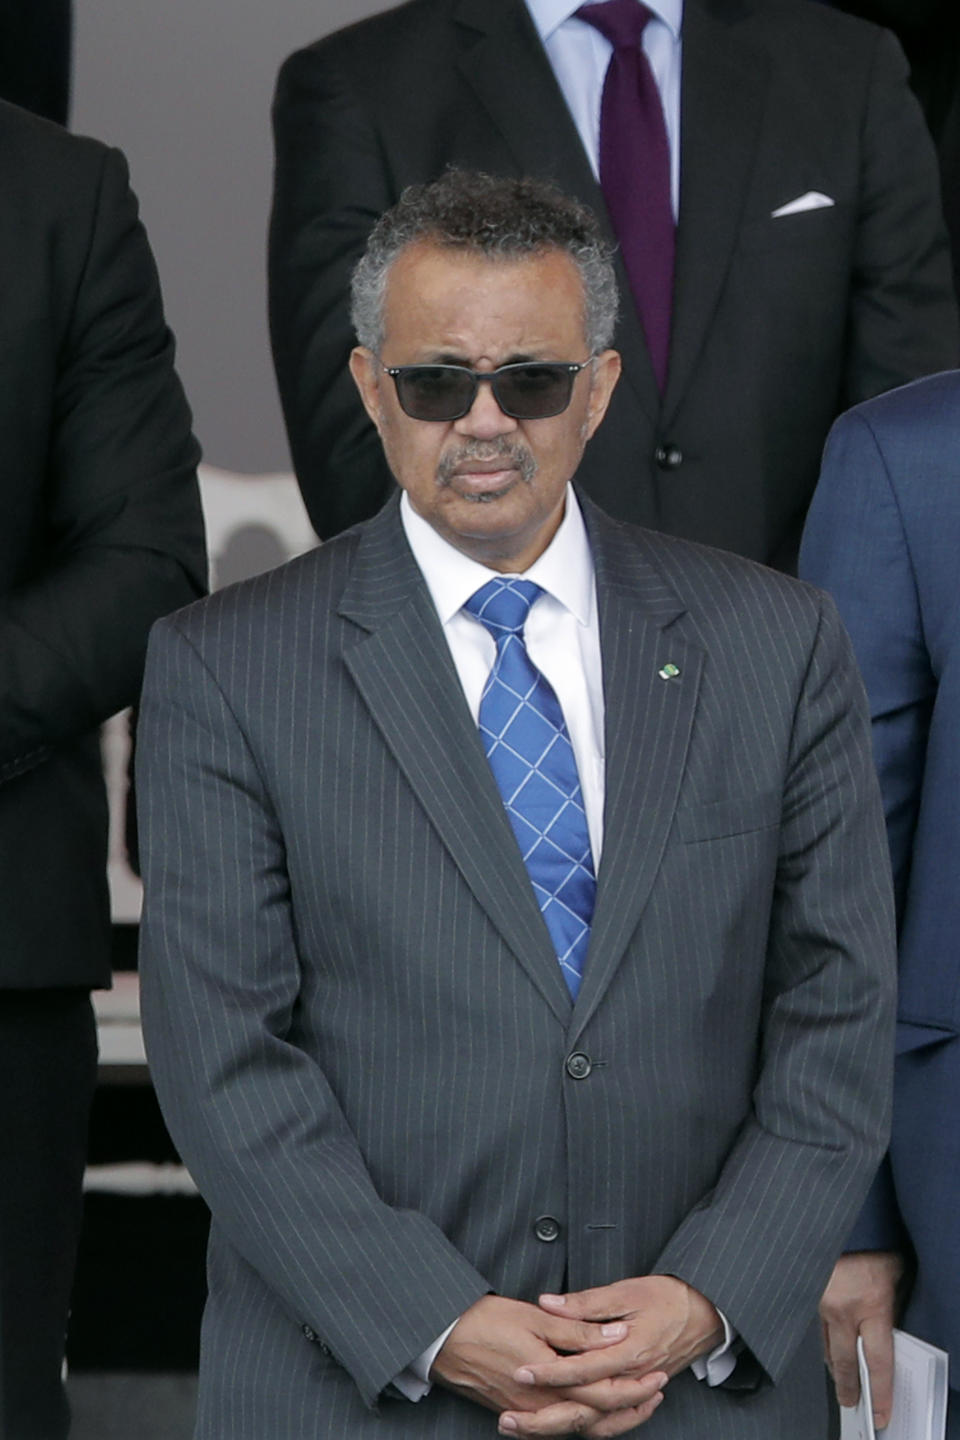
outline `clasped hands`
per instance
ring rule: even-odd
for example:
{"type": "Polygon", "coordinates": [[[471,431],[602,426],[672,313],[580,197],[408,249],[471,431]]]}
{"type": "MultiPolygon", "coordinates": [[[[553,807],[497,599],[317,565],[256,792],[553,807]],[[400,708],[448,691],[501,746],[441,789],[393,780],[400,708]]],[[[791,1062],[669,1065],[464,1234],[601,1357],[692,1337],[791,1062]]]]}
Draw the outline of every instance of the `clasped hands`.
{"type": "Polygon", "coordinates": [[[714,1347],[723,1337],[723,1326],[713,1305],[694,1289],[672,1276],[643,1276],[565,1296],[541,1295],[539,1306],[488,1294],[465,1311],[433,1362],[432,1380],[500,1413],[499,1432],[515,1437],[581,1435],[595,1440],[622,1435],[647,1421],[659,1406],[667,1380],[714,1347]]]}

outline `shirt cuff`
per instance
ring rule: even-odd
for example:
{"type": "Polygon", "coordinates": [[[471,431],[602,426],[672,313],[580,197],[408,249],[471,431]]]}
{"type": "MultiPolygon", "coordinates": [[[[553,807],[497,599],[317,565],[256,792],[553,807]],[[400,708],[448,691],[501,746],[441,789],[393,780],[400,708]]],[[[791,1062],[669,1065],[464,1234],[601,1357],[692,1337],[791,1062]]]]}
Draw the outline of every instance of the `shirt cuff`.
{"type": "Polygon", "coordinates": [[[428,1375],[437,1354],[458,1322],[456,1319],[428,1348],[413,1360],[392,1382],[395,1387],[407,1399],[415,1403],[425,1397],[433,1387],[428,1375]]]}
{"type": "Polygon", "coordinates": [[[698,1380],[705,1380],[710,1387],[718,1386],[729,1378],[737,1364],[737,1357],[732,1348],[737,1336],[723,1312],[717,1310],[724,1329],[724,1339],[707,1355],[693,1360],[690,1367],[698,1380]]]}

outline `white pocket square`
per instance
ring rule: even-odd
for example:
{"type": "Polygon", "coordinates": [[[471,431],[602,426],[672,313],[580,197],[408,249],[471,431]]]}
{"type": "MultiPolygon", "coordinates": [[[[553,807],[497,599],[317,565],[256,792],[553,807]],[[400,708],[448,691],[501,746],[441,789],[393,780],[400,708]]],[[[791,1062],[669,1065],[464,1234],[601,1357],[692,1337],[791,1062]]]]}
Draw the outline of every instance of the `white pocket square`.
{"type": "Polygon", "coordinates": [[[836,204],[832,198],[820,192],[814,191],[809,191],[774,210],[770,218],[779,218],[803,212],[824,208],[832,207],[836,204]]]}

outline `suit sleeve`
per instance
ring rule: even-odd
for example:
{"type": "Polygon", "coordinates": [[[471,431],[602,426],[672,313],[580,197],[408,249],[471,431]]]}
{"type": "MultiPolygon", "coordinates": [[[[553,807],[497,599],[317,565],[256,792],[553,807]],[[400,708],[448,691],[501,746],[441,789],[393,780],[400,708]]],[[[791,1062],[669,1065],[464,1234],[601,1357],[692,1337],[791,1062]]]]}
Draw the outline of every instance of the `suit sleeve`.
{"type": "Polygon", "coordinates": [[[848,643],[831,602],[822,596],[822,615],[795,711],[781,817],[778,860],[765,970],[765,993],[752,1109],[709,1195],[682,1221],[653,1269],[686,1280],[724,1312],[750,1353],[730,1383],[757,1365],[776,1382],[814,1319],[818,1300],[889,1137],[896,954],[889,870],[863,697],[848,643]]]}
{"type": "Polygon", "coordinates": [[[393,483],[378,436],[364,413],[346,364],[355,339],[349,316],[349,279],[375,220],[394,202],[377,137],[341,75],[331,73],[321,59],[308,50],[292,56],[281,70],[273,111],[276,153],[275,184],[269,244],[270,324],[275,367],[297,479],[314,529],[325,539],[375,514],[392,491],[393,483]]]}
{"type": "Polygon", "coordinates": [[[154,628],[141,707],[138,770],[146,899],[141,944],[144,1029],[154,1082],[172,1135],[226,1237],[278,1297],[294,1327],[322,1343],[353,1378],[368,1405],[471,1304],[492,1288],[422,1213],[392,1208],[382,1200],[321,1066],[296,1040],[296,1010],[301,978],[281,829],[248,742],[206,665],[172,619],[154,628]]]}
{"type": "Polygon", "coordinates": [[[841,410],[922,375],[954,367],[958,362],[958,335],[949,246],[944,223],[935,150],[919,106],[907,85],[907,65],[897,42],[888,32],[879,32],[864,114],[860,211],[852,262],[848,342],[841,410]]]}
{"type": "Polygon", "coordinates": [[[164,323],[156,270],[120,153],[104,150],[83,263],[57,361],[47,470],[44,561],[0,600],[0,779],[7,779],[41,762],[52,747],[92,728],[136,699],[150,625],[157,617],[194,599],[206,583],[202,520],[196,481],[197,446],[190,431],[190,414],[173,366],[173,340],[164,323]]]}
{"type": "MultiPolygon", "coordinates": [[[[801,574],[832,593],[849,632],[868,693],[872,724],[874,757],[880,781],[894,875],[898,915],[902,914],[908,883],[913,839],[919,806],[929,724],[936,686],[924,640],[919,602],[900,512],[881,448],[866,417],[851,413],[838,421],[829,437],[819,484],[808,517],[800,558],[801,574]]],[[[847,1244],[848,1249],[900,1248],[904,1237],[888,1164],[884,1162],[847,1244]]]]}

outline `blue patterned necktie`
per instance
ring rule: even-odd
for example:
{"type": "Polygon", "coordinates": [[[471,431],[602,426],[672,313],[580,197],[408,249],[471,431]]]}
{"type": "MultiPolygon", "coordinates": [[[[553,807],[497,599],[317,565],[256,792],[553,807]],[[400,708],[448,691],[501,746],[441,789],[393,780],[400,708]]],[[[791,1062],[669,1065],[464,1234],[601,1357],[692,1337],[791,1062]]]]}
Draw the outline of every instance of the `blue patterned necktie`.
{"type": "Polygon", "coordinates": [[[531,606],[543,592],[534,582],[507,577],[492,579],[466,601],[464,608],[482,623],[496,642],[497,655],[481,699],[478,721],[481,738],[572,998],[578,995],[588,944],[596,887],[588,829],[576,762],[563,714],[553,688],[529,658],[522,632],[531,606]]]}

